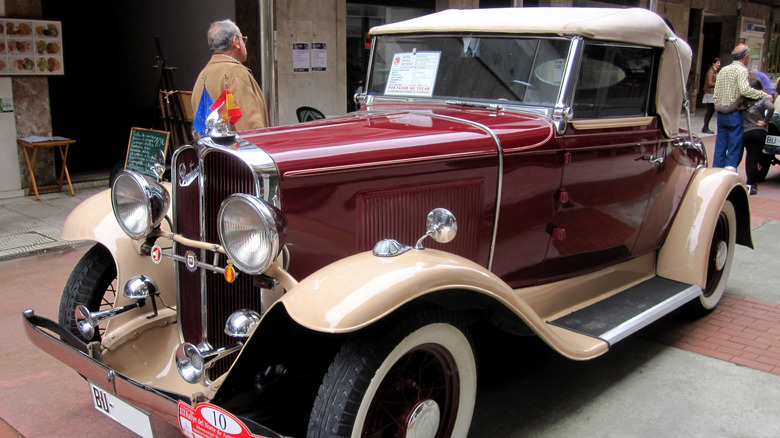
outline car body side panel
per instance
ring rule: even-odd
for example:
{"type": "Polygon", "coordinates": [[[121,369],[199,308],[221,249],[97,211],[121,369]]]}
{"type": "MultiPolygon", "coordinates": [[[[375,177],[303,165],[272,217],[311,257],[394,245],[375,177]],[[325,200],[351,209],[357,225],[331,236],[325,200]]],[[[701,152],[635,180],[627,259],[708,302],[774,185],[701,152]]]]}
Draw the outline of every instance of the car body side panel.
{"type": "Polygon", "coordinates": [[[663,158],[662,162],[658,164],[658,172],[650,196],[648,208],[638,237],[632,252],[637,255],[656,250],[662,245],[665,239],[678,208],[695,173],[700,166],[706,165],[706,158],[697,148],[683,147],[683,139],[667,140],[662,139],[659,143],[658,150],[656,157],[663,158]]]}
{"type": "MultiPolygon", "coordinates": [[[[271,154],[281,172],[282,206],[289,223],[287,246],[290,251],[290,272],[298,278],[305,277],[320,267],[361,251],[370,250],[380,239],[393,238],[411,246],[423,233],[425,216],[432,208],[448,208],[457,217],[462,233],[446,249],[486,267],[489,263],[499,188],[499,173],[502,165],[501,148],[509,147],[517,154],[544,154],[551,146],[552,124],[544,118],[525,114],[445,105],[413,106],[398,104],[382,104],[337,118],[311,122],[306,130],[295,127],[280,127],[252,133],[246,138],[271,154]],[[289,142],[292,134],[298,134],[295,145],[289,142]]],[[[560,179],[554,175],[548,178],[556,188],[560,179]]],[[[443,248],[432,242],[431,247],[443,248]]]]}
{"type": "Polygon", "coordinates": [[[565,144],[568,157],[563,172],[561,191],[565,196],[559,204],[553,224],[557,237],[552,240],[540,275],[541,279],[554,279],[565,273],[580,272],[628,259],[632,256],[632,250],[644,218],[657,170],[650,158],[655,154],[660,134],[651,118],[651,123],[641,126],[580,130],[573,126],[566,131],[565,144]]]}

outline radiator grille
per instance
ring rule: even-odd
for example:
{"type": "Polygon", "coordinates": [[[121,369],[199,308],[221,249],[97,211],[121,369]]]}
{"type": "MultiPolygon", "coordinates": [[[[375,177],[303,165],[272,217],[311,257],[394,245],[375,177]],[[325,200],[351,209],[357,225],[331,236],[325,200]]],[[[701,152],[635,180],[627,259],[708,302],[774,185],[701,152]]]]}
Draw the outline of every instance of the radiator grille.
{"type": "MultiPolygon", "coordinates": [[[[181,328],[185,341],[197,344],[204,340],[204,326],[205,338],[212,347],[218,348],[233,344],[236,340],[224,334],[223,329],[228,316],[236,310],[246,308],[261,311],[261,291],[253,285],[253,277],[240,273],[234,283],[228,283],[222,275],[202,269],[190,273],[182,262],[177,264],[179,302],[181,318],[181,328]]],[[[186,187],[175,184],[174,204],[177,230],[188,238],[218,243],[217,218],[221,203],[228,196],[235,193],[257,195],[257,185],[252,171],[243,161],[232,155],[219,150],[210,150],[204,156],[200,165],[200,184],[193,183],[186,187]],[[199,194],[201,185],[203,194],[199,194]]],[[[214,379],[228,370],[234,357],[230,356],[215,363],[209,374],[210,379],[214,379]]],[[[214,252],[197,250],[198,259],[208,263],[214,263],[214,252]]],[[[178,163],[193,159],[194,150],[179,154],[178,163]]],[[[216,264],[224,268],[226,262],[225,255],[219,255],[216,264]]],[[[180,244],[177,252],[181,255],[192,249],[180,244]]]]}

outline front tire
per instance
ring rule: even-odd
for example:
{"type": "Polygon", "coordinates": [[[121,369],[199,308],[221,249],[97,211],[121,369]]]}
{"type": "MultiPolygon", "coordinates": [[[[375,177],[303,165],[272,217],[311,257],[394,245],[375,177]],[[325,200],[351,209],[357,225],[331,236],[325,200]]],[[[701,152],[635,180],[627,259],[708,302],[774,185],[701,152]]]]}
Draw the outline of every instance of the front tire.
{"type": "Polygon", "coordinates": [[[733,206],[730,201],[726,200],[717,218],[709,251],[706,284],[700,296],[687,304],[685,309],[693,316],[703,316],[709,313],[715,308],[722,298],[730,272],[736,244],[736,214],[733,206]]]}
{"type": "Polygon", "coordinates": [[[325,375],[310,416],[308,437],[465,437],[468,432],[475,402],[477,373],[472,342],[464,326],[453,317],[443,312],[430,310],[420,312],[400,321],[349,340],[343,345],[325,375]]]}
{"type": "MultiPolygon", "coordinates": [[[[72,333],[83,339],[77,327],[75,317],[75,306],[84,305],[92,312],[113,307],[116,296],[116,282],[117,272],[113,257],[108,249],[100,244],[95,244],[80,260],[68,278],[62,294],[59,311],[59,325],[66,328],[72,333]]],[[[100,341],[103,330],[102,326],[97,328],[92,339],[86,339],[86,341],[100,341]]]]}

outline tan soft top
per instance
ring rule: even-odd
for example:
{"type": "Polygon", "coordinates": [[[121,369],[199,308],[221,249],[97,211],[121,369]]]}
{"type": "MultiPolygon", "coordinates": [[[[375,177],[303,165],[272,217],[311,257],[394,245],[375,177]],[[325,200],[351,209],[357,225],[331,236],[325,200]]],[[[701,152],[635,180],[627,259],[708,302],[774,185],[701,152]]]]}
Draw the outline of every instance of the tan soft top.
{"type": "Polygon", "coordinates": [[[646,9],[636,8],[621,8],[532,7],[530,8],[497,8],[456,10],[452,9],[400,22],[375,27],[370,30],[371,35],[406,33],[465,32],[512,33],[515,34],[548,34],[566,36],[580,35],[589,38],[624,42],[659,47],[664,47],[666,37],[674,35],[660,16],[646,9]]]}
{"type": "Polygon", "coordinates": [[[619,8],[531,7],[527,8],[500,8],[448,10],[400,22],[374,27],[370,32],[371,36],[394,34],[445,33],[501,33],[570,36],[581,36],[591,39],[613,41],[664,48],[661,59],[656,98],[656,108],[661,118],[664,132],[670,137],[678,134],[680,113],[684,97],[682,78],[687,78],[690,67],[692,53],[687,43],[678,39],[662,18],[654,12],[640,8],[619,8]]]}

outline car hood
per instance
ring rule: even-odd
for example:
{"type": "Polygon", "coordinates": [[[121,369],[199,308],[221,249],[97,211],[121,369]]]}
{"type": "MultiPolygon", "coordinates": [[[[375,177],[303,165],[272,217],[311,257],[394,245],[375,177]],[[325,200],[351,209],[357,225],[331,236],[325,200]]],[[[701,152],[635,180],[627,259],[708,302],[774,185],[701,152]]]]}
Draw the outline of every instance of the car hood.
{"type": "Polygon", "coordinates": [[[348,171],[352,168],[374,165],[388,165],[494,154],[498,153],[497,143],[504,150],[512,150],[549,147],[554,131],[552,123],[544,117],[520,113],[463,107],[384,104],[370,106],[359,111],[342,116],[293,125],[242,132],[242,137],[264,150],[272,156],[283,178],[314,173],[348,171]]]}

